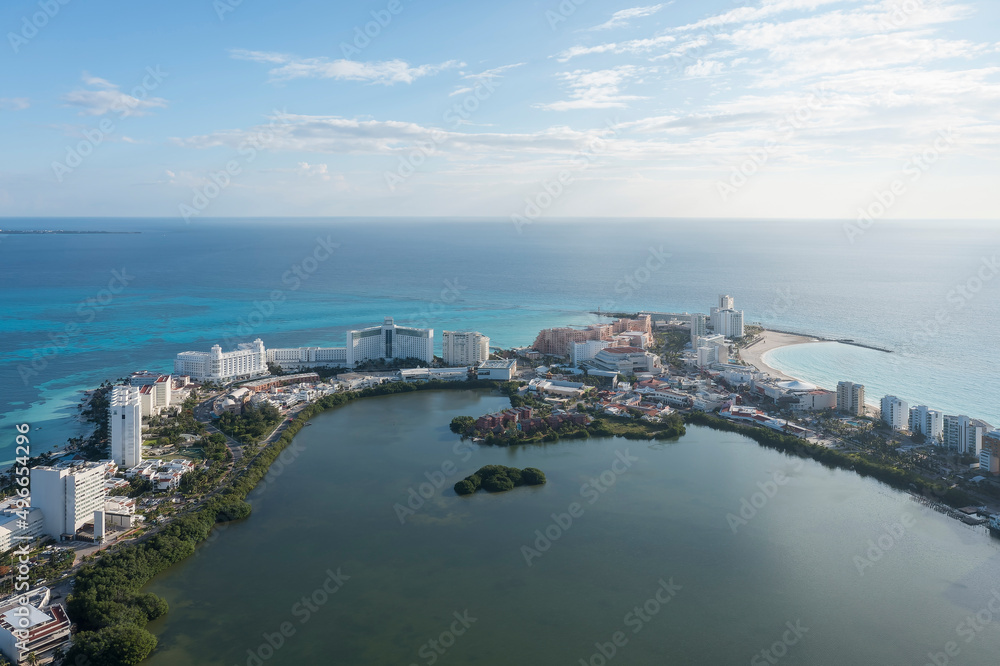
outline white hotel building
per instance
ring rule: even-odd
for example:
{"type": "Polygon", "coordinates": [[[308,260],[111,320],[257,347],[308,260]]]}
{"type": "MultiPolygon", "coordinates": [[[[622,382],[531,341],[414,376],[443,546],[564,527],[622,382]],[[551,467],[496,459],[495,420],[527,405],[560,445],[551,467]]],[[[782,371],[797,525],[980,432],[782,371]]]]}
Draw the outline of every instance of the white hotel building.
{"type": "Polygon", "coordinates": [[[241,379],[247,379],[268,374],[266,352],[262,340],[258,338],[251,343],[241,343],[236,351],[223,352],[221,346],[215,344],[209,352],[183,352],[177,355],[174,367],[176,374],[190,376],[197,381],[207,381],[226,382],[241,379]]]}
{"type": "Polygon", "coordinates": [[[386,317],[383,325],[347,332],[346,360],[350,368],[369,360],[383,359],[387,360],[396,359],[416,358],[427,363],[432,363],[434,359],[433,329],[422,329],[396,326],[392,317],[386,317]]]}
{"type": "Polygon", "coordinates": [[[907,402],[902,400],[895,396],[887,395],[881,401],[881,417],[884,422],[891,426],[893,430],[905,430],[909,423],[909,406],[907,402]]]}
{"type": "Polygon", "coordinates": [[[98,463],[89,463],[74,467],[34,467],[30,471],[31,506],[41,509],[44,518],[43,533],[59,541],[64,537],[73,538],[79,528],[95,518],[95,512],[103,512],[106,495],[104,483],[107,465],[98,463]]]}
{"type": "Polygon", "coordinates": [[[449,331],[443,331],[442,338],[442,358],[445,366],[478,366],[483,362],[489,360],[489,347],[490,339],[479,332],[449,331]]]}
{"type": "Polygon", "coordinates": [[[983,436],[992,431],[992,426],[986,422],[963,415],[945,415],[943,421],[943,442],[945,446],[962,454],[979,455],[983,447],[983,436]]]}
{"type": "Polygon", "coordinates": [[[579,367],[582,363],[594,360],[599,352],[613,344],[608,340],[588,340],[581,342],[570,342],[568,346],[571,363],[574,367],[579,367]]]}
{"type": "Polygon", "coordinates": [[[932,409],[924,405],[920,405],[910,409],[909,416],[909,428],[912,433],[922,433],[926,438],[934,443],[939,443],[943,438],[943,432],[944,416],[943,412],[932,409]]]}
{"type": "Polygon", "coordinates": [[[128,468],[133,467],[142,461],[142,411],[140,389],[132,387],[115,387],[112,391],[109,404],[111,453],[112,458],[119,467],[128,468]]]}
{"type": "Polygon", "coordinates": [[[284,369],[291,369],[320,366],[347,367],[347,351],[345,347],[322,348],[318,347],[303,347],[299,348],[288,348],[266,349],[266,356],[267,363],[279,365],[284,369]]]}
{"type": "MultiPolygon", "coordinates": [[[[422,329],[395,325],[392,317],[387,317],[382,325],[359,330],[348,331],[346,335],[347,347],[310,347],[266,349],[261,339],[239,345],[239,349],[224,353],[219,345],[213,346],[210,352],[181,352],[175,359],[175,374],[188,375],[197,381],[212,381],[225,383],[269,375],[268,362],[289,369],[318,366],[326,366],[351,368],[370,360],[415,358],[430,364],[434,362],[434,342],[433,329],[422,329]]],[[[489,338],[473,333],[481,338],[472,352],[488,355],[489,338]]],[[[461,365],[478,365],[470,361],[461,365]]]]}

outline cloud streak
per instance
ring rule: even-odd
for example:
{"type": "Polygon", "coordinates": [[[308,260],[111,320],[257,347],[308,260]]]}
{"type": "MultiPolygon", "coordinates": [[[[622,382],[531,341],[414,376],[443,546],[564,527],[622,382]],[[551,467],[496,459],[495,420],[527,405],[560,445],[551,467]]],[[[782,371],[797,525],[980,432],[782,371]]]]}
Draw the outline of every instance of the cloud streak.
{"type": "Polygon", "coordinates": [[[328,79],[369,82],[374,84],[391,85],[398,83],[410,84],[420,78],[434,75],[446,70],[462,67],[463,63],[453,60],[437,64],[428,64],[413,66],[400,59],[372,62],[364,62],[341,59],[333,60],[321,57],[305,58],[283,53],[255,51],[240,49],[230,50],[231,58],[270,65],[269,75],[272,82],[281,82],[303,78],[328,79]]]}

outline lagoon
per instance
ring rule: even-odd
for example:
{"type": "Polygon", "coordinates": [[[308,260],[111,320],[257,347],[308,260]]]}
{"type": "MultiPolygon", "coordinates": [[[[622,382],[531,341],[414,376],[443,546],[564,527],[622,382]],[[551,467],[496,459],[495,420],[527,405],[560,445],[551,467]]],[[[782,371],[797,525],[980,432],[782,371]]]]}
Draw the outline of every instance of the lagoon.
{"type": "Polygon", "coordinates": [[[677,443],[595,439],[495,449],[462,442],[447,428],[453,415],[477,415],[507,406],[507,399],[485,391],[441,391],[365,399],[317,416],[251,497],[255,513],[201,545],[196,555],[154,579],[146,589],[167,598],[171,612],[149,626],[161,642],[149,665],[346,664],[600,664],[613,651],[614,664],[761,664],[763,649],[787,664],[923,664],[949,646],[960,651],[952,663],[993,664],[1000,645],[1000,615],[986,624],[968,624],[1000,591],[1000,544],[985,532],[928,510],[910,497],[869,479],[762,448],[740,435],[693,426],[677,443]],[[487,463],[543,469],[549,483],[496,495],[456,496],[450,485],[487,463]],[[438,482],[450,461],[458,470],[412,514],[397,509],[438,482]]]}

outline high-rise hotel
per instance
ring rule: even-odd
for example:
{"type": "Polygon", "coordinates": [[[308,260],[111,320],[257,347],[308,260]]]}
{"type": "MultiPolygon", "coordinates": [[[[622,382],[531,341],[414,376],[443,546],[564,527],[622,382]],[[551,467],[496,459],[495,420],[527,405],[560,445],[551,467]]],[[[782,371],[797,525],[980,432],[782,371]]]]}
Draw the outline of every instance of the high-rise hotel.
{"type": "Polygon", "coordinates": [[[478,366],[483,362],[489,360],[489,338],[478,332],[443,331],[442,338],[442,358],[446,366],[478,366]]]}
{"type": "MultiPolygon", "coordinates": [[[[230,382],[269,374],[268,363],[277,364],[287,369],[316,366],[341,367],[353,368],[367,361],[379,359],[388,360],[414,358],[429,364],[434,362],[434,330],[395,325],[392,317],[386,317],[382,325],[346,332],[346,347],[313,347],[266,349],[261,338],[241,345],[234,351],[223,352],[219,345],[214,345],[209,353],[190,351],[178,354],[175,361],[175,374],[187,375],[198,381],[230,382]]],[[[482,337],[486,344],[487,356],[489,339],[482,337]]]]}
{"type": "Polygon", "coordinates": [[[865,412],[865,386],[847,381],[842,381],[838,383],[837,392],[837,410],[859,416],[864,416],[865,412]]]}
{"type": "Polygon", "coordinates": [[[347,331],[347,351],[346,358],[349,368],[369,360],[383,359],[387,360],[413,358],[429,363],[433,362],[434,354],[433,329],[424,329],[396,326],[392,317],[386,317],[382,325],[359,330],[347,331]]]}
{"type": "Polygon", "coordinates": [[[110,424],[111,456],[118,466],[125,469],[134,467],[142,462],[142,414],[139,388],[119,386],[112,390],[109,407],[110,424]]]}

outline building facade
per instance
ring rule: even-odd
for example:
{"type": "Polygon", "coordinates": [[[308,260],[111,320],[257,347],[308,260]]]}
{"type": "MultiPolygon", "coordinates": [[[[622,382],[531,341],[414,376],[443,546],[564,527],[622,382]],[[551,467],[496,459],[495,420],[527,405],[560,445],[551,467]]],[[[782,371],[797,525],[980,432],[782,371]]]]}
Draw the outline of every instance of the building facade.
{"type": "Polygon", "coordinates": [[[223,352],[220,345],[214,345],[209,352],[183,352],[177,355],[174,366],[175,374],[187,375],[198,381],[228,382],[243,379],[248,379],[268,374],[266,352],[263,342],[259,338],[250,343],[241,343],[235,351],[223,352]]]}
{"type": "Polygon", "coordinates": [[[894,396],[889,395],[884,397],[881,402],[881,416],[882,420],[895,430],[905,430],[909,424],[909,407],[908,403],[894,396]]]}
{"type": "Polygon", "coordinates": [[[697,338],[707,336],[708,325],[707,316],[703,314],[693,314],[691,317],[691,325],[690,329],[692,349],[697,349],[697,338]]]}
{"type": "Polygon", "coordinates": [[[516,359],[498,359],[496,360],[485,361],[479,365],[476,371],[478,379],[483,379],[505,381],[511,380],[517,374],[517,364],[516,359]]]}
{"type": "Polygon", "coordinates": [[[1000,430],[993,430],[982,436],[982,448],[979,455],[980,471],[996,475],[1000,474],[1000,430]]]}
{"type": "Polygon", "coordinates": [[[302,347],[298,348],[278,348],[265,350],[267,363],[280,366],[284,369],[293,369],[307,367],[327,366],[332,367],[348,367],[347,360],[347,347],[332,347],[328,348],[314,347],[302,347]]]}
{"type": "Polygon", "coordinates": [[[477,366],[483,362],[489,360],[489,348],[490,338],[478,332],[458,331],[442,331],[442,358],[445,365],[450,366],[477,366]]]}
{"type": "Polygon", "coordinates": [[[740,338],[744,337],[745,332],[744,321],[744,314],[742,310],[729,310],[717,310],[713,316],[713,327],[716,334],[720,334],[727,338],[732,339],[740,338]]]}
{"type": "Polygon", "coordinates": [[[39,588],[11,600],[0,608],[0,652],[14,664],[27,664],[30,653],[40,658],[39,663],[43,663],[45,654],[53,651],[58,648],[65,648],[70,642],[72,624],[64,607],[59,604],[47,605],[51,595],[46,588],[39,588]]]}
{"type": "Polygon", "coordinates": [[[940,411],[932,409],[923,404],[910,409],[909,418],[909,428],[912,433],[918,433],[922,434],[930,441],[934,443],[941,443],[943,439],[944,414],[940,411]]]}
{"type": "MultiPolygon", "coordinates": [[[[121,467],[129,468],[142,462],[142,411],[140,389],[131,387],[115,387],[111,392],[109,408],[111,448],[112,459],[121,467]]],[[[146,393],[151,395],[153,390],[146,388],[146,393]]]]}
{"type": "Polygon", "coordinates": [[[98,463],[90,463],[73,467],[34,467],[30,471],[31,505],[41,509],[44,518],[43,533],[57,540],[74,537],[78,529],[94,518],[95,511],[103,511],[106,494],[104,481],[107,465],[98,463]]]}
{"type": "Polygon", "coordinates": [[[982,448],[982,437],[992,429],[987,423],[964,415],[945,415],[943,421],[943,442],[945,446],[956,451],[961,454],[978,455],[982,448]]]}
{"type": "Polygon", "coordinates": [[[24,543],[31,543],[44,536],[44,520],[43,513],[38,507],[28,507],[27,512],[27,518],[25,519],[18,515],[18,509],[7,509],[0,511],[0,552],[5,552],[24,543]]]}
{"type": "Polygon", "coordinates": [[[545,329],[540,332],[533,344],[533,348],[543,354],[562,357],[569,355],[569,345],[572,343],[596,340],[609,340],[613,334],[612,326],[605,324],[600,325],[593,325],[583,329],[575,329],[566,327],[545,329]]]}
{"type": "Polygon", "coordinates": [[[629,347],[609,347],[602,350],[595,356],[594,363],[596,367],[602,370],[628,374],[642,372],[652,372],[661,367],[660,358],[639,348],[629,347]]]}
{"type": "Polygon", "coordinates": [[[157,413],[170,406],[171,402],[173,383],[171,375],[165,375],[157,373],[141,372],[136,372],[131,375],[129,379],[129,386],[136,387],[150,386],[149,394],[151,395],[151,401],[150,406],[157,413]]]}
{"type": "Polygon", "coordinates": [[[381,326],[347,332],[347,363],[350,368],[370,360],[382,359],[386,360],[414,358],[430,364],[434,359],[433,329],[422,329],[396,326],[392,317],[387,317],[381,326]]]}
{"type": "Polygon", "coordinates": [[[575,342],[569,343],[570,358],[571,364],[575,367],[584,362],[593,361],[597,354],[602,350],[612,345],[612,342],[608,340],[589,340],[582,342],[575,342]]]}
{"type": "Polygon", "coordinates": [[[837,410],[846,413],[858,416],[864,416],[865,412],[865,386],[846,381],[842,381],[838,383],[837,392],[837,410]]]}

